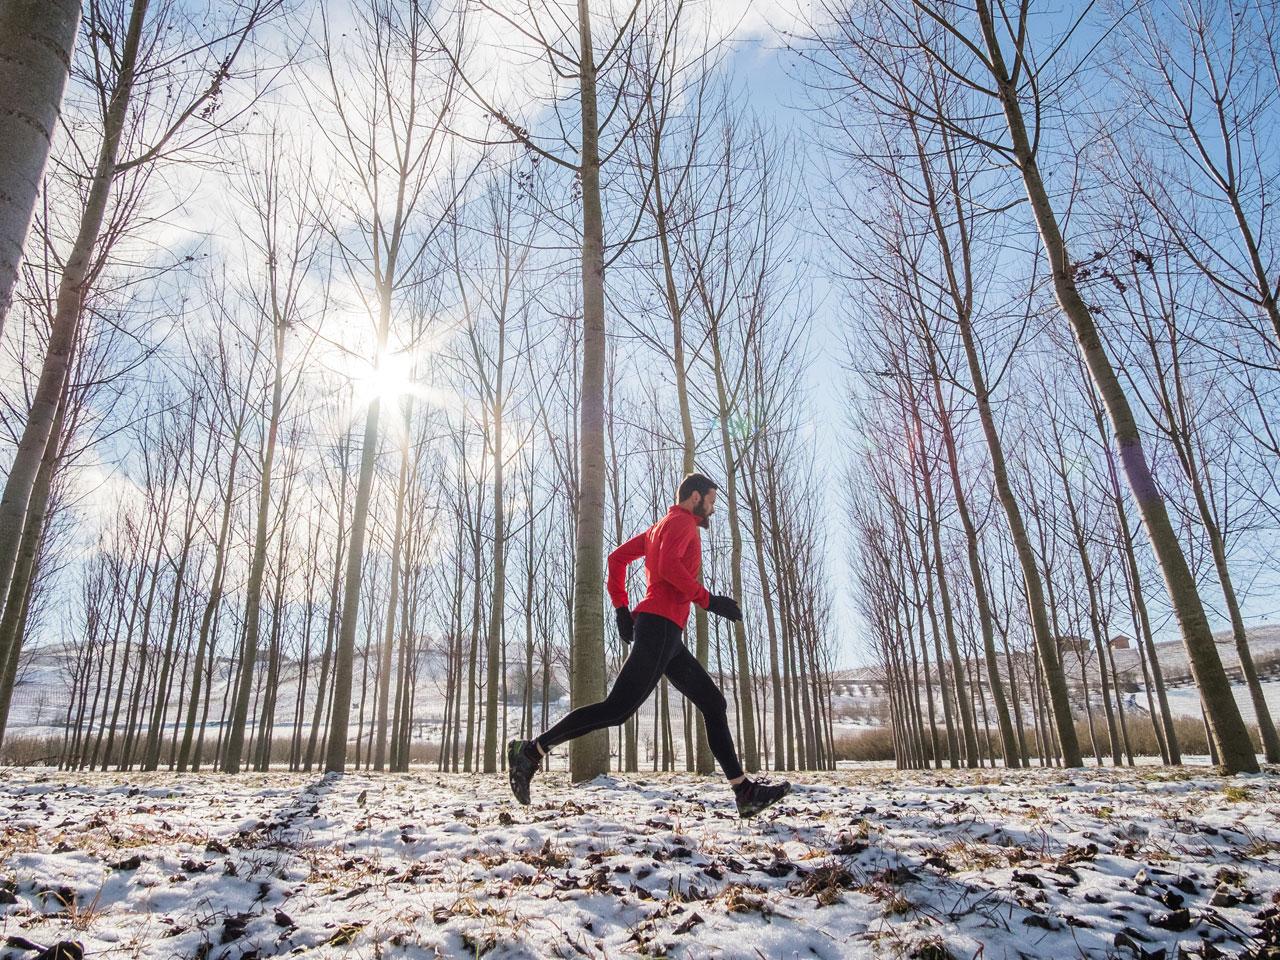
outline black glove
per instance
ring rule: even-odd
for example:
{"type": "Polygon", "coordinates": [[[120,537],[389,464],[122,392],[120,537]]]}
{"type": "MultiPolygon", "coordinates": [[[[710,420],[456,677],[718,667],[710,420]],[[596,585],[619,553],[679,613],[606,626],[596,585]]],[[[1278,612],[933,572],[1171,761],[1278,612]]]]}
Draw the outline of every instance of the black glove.
{"type": "Polygon", "coordinates": [[[708,612],[735,622],[742,620],[742,613],[736,600],[731,597],[720,595],[711,595],[707,608],[708,612]]]}
{"type": "Polygon", "coordinates": [[[633,639],[634,623],[632,615],[629,609],[625,606],[620,606],[615,609],[618,630],[621,640],[625,643],[630,644],[633,639]]]}

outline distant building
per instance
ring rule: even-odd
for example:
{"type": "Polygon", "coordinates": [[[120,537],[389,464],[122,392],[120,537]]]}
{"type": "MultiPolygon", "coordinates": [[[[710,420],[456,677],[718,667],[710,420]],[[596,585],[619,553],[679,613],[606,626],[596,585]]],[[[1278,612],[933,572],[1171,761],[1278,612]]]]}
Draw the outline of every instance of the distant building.
{"type": "Polygon", "coordinates": [[[1086,638],[1075,635],[1059,635],[1058,640],[1058,648],[1061,654],[1071,653],[1077,656],[1087,656],[1091,649],[1091,642],[1086,638]]]}

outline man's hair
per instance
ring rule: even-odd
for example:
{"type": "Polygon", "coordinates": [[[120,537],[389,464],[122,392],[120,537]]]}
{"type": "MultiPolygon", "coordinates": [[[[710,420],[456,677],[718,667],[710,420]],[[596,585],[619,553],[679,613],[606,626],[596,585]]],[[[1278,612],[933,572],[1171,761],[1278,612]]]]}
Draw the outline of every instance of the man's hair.
{"type": "Polygon", "coordinates": [[[719,490],[718,485],[705,475],[698,473],[690,473],[684,477],[679,486],[677,496],[677,502],[684,502],[693,492],[701,493],[704,497],[712,490],[719,490]]]}

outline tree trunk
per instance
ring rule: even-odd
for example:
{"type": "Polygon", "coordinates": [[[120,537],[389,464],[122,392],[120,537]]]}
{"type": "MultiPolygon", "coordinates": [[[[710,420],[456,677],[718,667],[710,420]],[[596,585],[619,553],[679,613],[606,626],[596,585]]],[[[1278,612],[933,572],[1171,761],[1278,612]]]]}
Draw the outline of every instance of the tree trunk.
{"type": "Polygon", "coordinates": [[[773,767],[779,768],[779,752],[784,740],[783,696],[778,657],[778,642],[774,607],[773,590],[769,581],[764,552],[764,534],[760,515],[762,507],[756,490],[756,482],[753,478],[745,483],[748,505],[752,520],[752,535],[757,569],[764,607],[769,646],[770,686],[773,704],[773,767]]]}
{"type": "Polygon", "coordinates": [[[0,333],[9,311],[21,258],[40,188],[67,81],[82,5],[80,0],[6,0],[0,6],[0,86],[6,102],[0,112],[0,333]]]}
{"type": "MultiPolygon", "coordinates": [[[[604,403],[604,372],[606,360],[606,337],[604,307],[604,242],[598,145],[599,128],[596,100],[596,70],[587,0],[578,0],[582,151],[579,170],[582,190],[583,220],[581,277],[583,300],[583,352],[580,409],[580,488],[576,515],[572,637],[571,708],[602,700],[605,692],[602,601],[605,470],[604,403]]],[[[608,736],[602,729],[573,740],[570,749],[570,776],[575,783],[608,772],[608,736]]]]}
{"type": "MultiPolygon", "coordinates": [[[[169,684],[182,601],[182,595],[187,566],[194,537],[194,510],[189,507],[189,516],[184,533],[179,562],[175,572],[175,579],[165,643],[147,740],[143,750],[142,770],[153,771],[158,768],[162,743],[165,719],[169,704],[169,684]]],[[[198,488],[194,497],[199,498],[198,488]]]]}
{"type": "MultiPolygon", "coordinates": [[[[378,427],[380,402],[376,396],[370,403],[366,415],[360,467],[348,551],[341,616],[336,650],[332,702],[325,766],[326,772],[341,772],[345,771],[353,681],[354,651],[363,565],[365,539],[379,439],[378,427]]],[[[390,306],[388,293],[383,302],[384,321],[389,318],[390,306]]],[[[380,359],[386,342],[385,335],[379,337],[378,352],[380,359]]]]}
{"type": "Polygon", "coordinates": [[[1155,650],[1132,534],[1128,524],[1112,450],[1109,444],[1105,444],[1105,430],[1102,410],[1094,403],[1095,424],[1104,441],[1111,494],[1122,539],[1130,600],[1135,622],[1135,642],[1138,647],[1149,697],[1153,684],[1159,706],[1158,719],[1153,709],[1152,721],[1161,744],[1165,762],[1174,765],[1181,765],[1181,756],[1162,673],[1155,650]]]}
{"type": "Polygon", "coordinates": [[[24,638],[21,629],[24,611],[31,593],[47,518],[50,496],[60,457],[62,435],[65,423],[67,399],[65,395],[59,406],[49,440],[32,493],[29,509],[30,517],[23,532],[12,584],[0,624],[0,744],[3,743],[16,675],[16,669],[24,638]]]}
{"type": "MultiPolygon", "coordinates": [[[[743,545],[738,512],[737,463],[727,427],[732,415],[724,375],[717,323],[710,338],[715,376],[720,438],[725,469],[725,489],[731,545],[730,562],[731,587],[735,598],[741,599],[743,595],[742,560],[743,545]]],[[[752,680],[744,618],[732,624],[737,664],[738,716],[743,727],[740,739],[745,771],[753,774],[760,769],[756,738],[756,725],[751,695],[752,680]]]]}
{"type": "MultiPolygon", "coordinates": [[[[1108,644],[1100,621],[1094,571],[1078,512],[1065,475],[1061,475],[1068,515],[1085,580],[1090,628],[1098,661],[1098,673],[1113,762],[1116,767],[1122,765],[1121,746],[1111,695],[1111,684],[1108,673],[1105,648],[1108,644]]],[[[1064,452],[1059,447],[1059,462],[1064,463],[1064,452]]]]}
{"type": "Polygon", "coordinates": [[[505,593],[505,515],[503,499],[503,422],[502,367],[505,347],[504,320],[499,320],[499,342],[495,393],[493,399],[493,444],[494,470],[492,492],[493,511],[493,585],[489,615],[485,733],[483,769],[487,774],[498,771],[499,728],[498,711],[500,672],[505,647],[503,640],[505,593]]]}
{"type": "Polygon", "coordinates": [[[949,654],[952,682],[957,708],[960,713],[965,765],[970,768],[978,767],[978,750],[971,703],[965,689],[963,660],[959,651],[949,586],[945,568],[937,506],[933,491],[932,472],[928,466],[928,453],[925,447],[920,411],[913,392],[912,404],[927,517],[932,539],[939,600],[942,609],[944,630],[949,654]]]}
{"type": "Polygon", "coordinates": [[[241,762],[252,688],[260,625],[262,589],[268,545],[272,471],[283,402],[285,324],[280,316],[273,316],[274,373],[269,420],[262,461],[253,552],[246,594],[245,624],[242,645],[240,674],[234,702],[231,726],[221,768],[224,773],[237,773],[241,762]]]}
{"type": "MultiPolygon", "coordinates": [[[[1006,767],[1018,767],[1020,762],[1007,699],[998,664],[989,596],[980,553],[977,528],[972,519],[962,479],[950,416],[943,397],[940,381],[934,371],[933,383],[935,400],[952,482],[953,496],[965,535],[970,572],[973,586],[991,695],[995,705],[1006,767]]],[[[981,405],[982,389],[980,380],[974,383],[981,405]]]]}
{"type": "Polygon", "coordinates": [[[197,706],[201,698],[202,670],[211,635],[210,631],[214,615],[221,601],[223,581],[235,485],[236,469],[241,448],[241,432],[238,426],[233,435],[233,444],[218,536],[215,548],[214,568],[210,583],[210,592],[203,611],[197,642],[196,657],[187,717],[177,765],[178,772],[186,772],[190,760],[195,727],[197,706]]]}
{"type": "Polygon", "coordinates": [[[331,692],[328,684],[341,613],[339,591],[344,541],[342,530],[346,511],[347,472],[349,449],[347,445],[348,438],[345,432],[339,444],[339,459],[340,466],[338,503],[336,517],[335,550],[329,589],[329,605],[325,630],[325,643],[322,653],[320,675],[318,679],[310,732],[303,765],[305,771],[310,772],[316,756],[323,716],[327,704],[331,702],[331,692]]]}
{"type": "Polygon", "coordinates": [[[391,560],[390,586],[382,648],[380,654],[379,684],[376,739],[373,758],[374,770],[381,771],[385,768],[390,708],[390,678],[393,660],[392,652],[396,621],[401,572],[401,557],[404,522],[404,508],[407,483],[409,454],[407,424],[405,426],[401,448],[401,460],[397,485],[395,518],[391,560]]]}
{"type": "Polygon", "coordinates": [[[995,425],[985,378],[969,321],[966,316],[959,325],[984,436],[991,460],[996,491],[1008,524],[1023,578],[1034,639],[1042,663],[1051,706],[1065,765],[1069,767],[1081,766],[1081,762],[1065,680],[1046,613],[1043,587],[1020,507],[1009,480],[1003,446],[995,425]]]}

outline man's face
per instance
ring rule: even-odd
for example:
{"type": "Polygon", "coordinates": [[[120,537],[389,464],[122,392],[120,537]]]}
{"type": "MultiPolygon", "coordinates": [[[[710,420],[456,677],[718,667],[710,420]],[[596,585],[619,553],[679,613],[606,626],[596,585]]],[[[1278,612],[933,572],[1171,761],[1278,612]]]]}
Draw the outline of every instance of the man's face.
{"type": "Polygon", "coordinates": [[[707,521],[714,512],[717,490],[713,489],[704,495],[694,492],[695,501],[690,511],[702,521],[701,526],[707,526],[707,521]]]}

